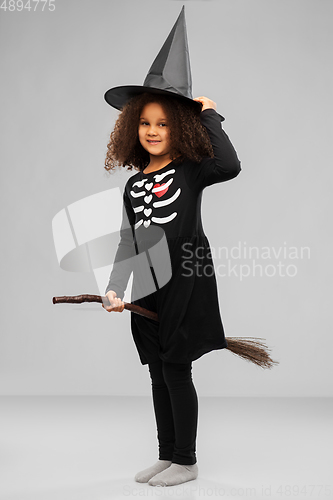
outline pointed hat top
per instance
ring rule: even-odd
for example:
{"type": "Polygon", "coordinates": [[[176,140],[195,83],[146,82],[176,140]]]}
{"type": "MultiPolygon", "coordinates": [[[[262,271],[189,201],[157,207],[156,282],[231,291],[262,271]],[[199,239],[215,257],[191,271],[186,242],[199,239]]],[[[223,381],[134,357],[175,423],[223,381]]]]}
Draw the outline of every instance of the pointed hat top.
{"type": "Polygon", "coordinates": [[[172,29],[150,68],[142,86],[122,86],[112,88],[105,93],[104,97],[107,103],[116,109],[121,110],[128,100],[137,95],[147,92],[175,96],[186,101],[191,103],[200,112],[203,104],[193,100],[192,93],[192,83],[189,54],[185,17],[185,6],[183,5],[182,9],[172,29]]]}
{"type": "Polygon", "coordinates": [[[184,5],[180,14],[164,44],[154,61],[143,84],[144,86],[155,87],[177,93],[180,93],[189,99],[193,99],[192,92],[192,83],[189,54],[188,44],[185,20],[184,5]]]}

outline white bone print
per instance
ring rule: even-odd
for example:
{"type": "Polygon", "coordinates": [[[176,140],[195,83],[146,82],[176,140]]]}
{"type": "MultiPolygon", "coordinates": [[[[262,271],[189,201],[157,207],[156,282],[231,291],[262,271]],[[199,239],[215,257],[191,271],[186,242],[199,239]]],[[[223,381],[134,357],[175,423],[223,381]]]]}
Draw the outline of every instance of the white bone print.
{"type": "Polygon", "coordinates": [[[149,205],[155,195],[158,201],[153,201],[154,212],[150,207],[147,208],[143,205],[133,208],[136,213],[143,212],[146,219],[143,218],[137,221],[135,225],[135,229],[142,225],[147,229],[152,222],[163,224],[170,222],[177,216],[177,212],[173,212],[166,217],[157,217],[157,209],[171,204],[181,195],[181,190],[180,186],[171,197],[164,198],[173,182],[175,178],[171,178],[166,182],[161,184],[161,181],[168,175],[175,173],[175,169],[171,169],[161,174],[155,174],[153,177],[155,182],[146,183],[147,179],[143,179],[132,184],[133,189],[136,185],[139,189],[143,187],[152,193],[148,194],[146,191],[142,191],[137,192],[132,189],[129,194],[134,198],[143,197],[144,204],[149,205]],[[154,215],[149,218],[149,216],[153,213],[154,215]]]}
{"type": "Polygon", "coordinates": [[[145,196],[144,200],[145,202],[145,203],[149,204],[153,197],[152,195],[148,195],[150,196],[145,196]]]}

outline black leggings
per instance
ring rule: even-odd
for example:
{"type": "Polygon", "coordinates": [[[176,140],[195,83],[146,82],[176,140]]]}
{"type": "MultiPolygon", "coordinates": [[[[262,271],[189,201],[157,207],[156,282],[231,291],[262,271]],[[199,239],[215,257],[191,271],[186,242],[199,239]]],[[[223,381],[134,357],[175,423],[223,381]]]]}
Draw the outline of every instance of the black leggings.
{"type": "Polygon", "coordinates": [[[197,395],[192,378],[192,362],[184,364],[172,363],[167,363],[161,360],[148,364],[152,384],[152,393],[157,429],[157,435],[159,446],[159,460],[169,460],[175,463],[183,465],[192,465],[196,463],[196,442],[198,415],[198,400],[197,395]]]}

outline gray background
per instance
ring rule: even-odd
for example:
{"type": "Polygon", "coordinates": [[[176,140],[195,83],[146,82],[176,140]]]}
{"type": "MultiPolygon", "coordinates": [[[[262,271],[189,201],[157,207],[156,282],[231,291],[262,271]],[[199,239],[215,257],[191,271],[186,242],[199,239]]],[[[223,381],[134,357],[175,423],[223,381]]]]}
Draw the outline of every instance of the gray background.
{"type": "MultiPolygon", "coordinates": [[[[293,277],[269,276],[217,276],[221,310],[226,336],[252,336],[265,338],[280,366],[264,371],[224,350],[209,353],[193,363],[193,376],[199,396],[332,396],[331,367],[332,338],[330,324],[332,238],[327,218],[331,210],[332,159],[332,2],[322,0],[136,1],[56,1],[55,12],[1,12],[1,209],[1,271],[2,293],[1,307],[0,392],[4,395],[58,395],[75,394],[150,395],[148,368],[141,365],[130,332],[130,312],[107,313],[98,305],[52,305],[52,296],[99,292],[93,274],[65,272],[59,267],[54,247],[51,223],[56,213],[75,201],[117,186],[122,189],[131,173],[123,170],[108,178],[103,167],[107,142],[118,113],[104,102],[103,93],[112,86],[131,84],[140,85],[185,3],[194,97],[204,95],[216,101],[218,110],[226,119],[223,125],[242,161],[242,173],[232,181],[208,187],[204,192],[202,212],[204,227],[212,248],[244,246],[310,249],[310,257],[258,259],[261,265],[295,265],[298,273],[293,277]]],[[[215,259],[216,266],[227,263],[223,256],[215,259]]],[[[232,265],[241,263],[239,259],[232,259],[232,265]]]]}

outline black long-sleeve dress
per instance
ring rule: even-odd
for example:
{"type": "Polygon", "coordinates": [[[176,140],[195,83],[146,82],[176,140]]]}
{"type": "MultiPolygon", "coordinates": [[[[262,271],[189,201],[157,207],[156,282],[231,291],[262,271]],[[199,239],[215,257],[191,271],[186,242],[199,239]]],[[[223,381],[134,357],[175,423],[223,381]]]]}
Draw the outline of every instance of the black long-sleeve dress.
{"type": "Polygon", "coordinates": [[[131,312],[131,331],[142,364],[154,362],[159,358],[167,362],[182,363],[193,361],[210,351],[227,347],[219,306],[216,278],[209,242],[204,232],[201,217],[201,202],[203,189],[211,185],[229,180],[237,176],[241,170],[240,162],[233,146],[221,126],[222,117],[212,108],[200,112],[201,123],[206,127],[214,152],[214,158],[204,157],[200,163],[186,160],[179,164],[171,162],[162,169],[145,174],[141,171],[130,177],[125,186],[123,197],[124,204],[121,237],[106,292],[113,289],[122,300],[131,272],[134,271],[131,302],[158,313],[159,323],[131,312]]]}

